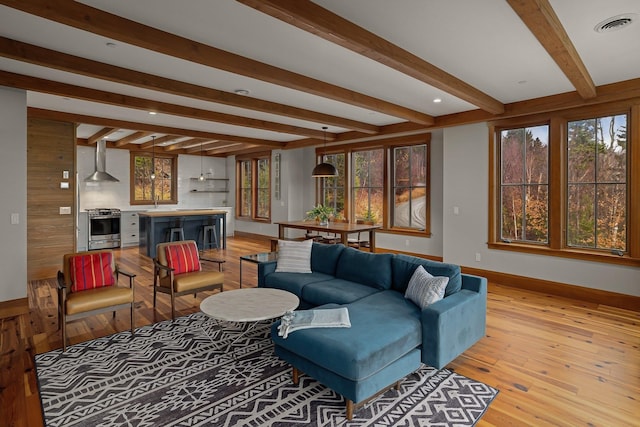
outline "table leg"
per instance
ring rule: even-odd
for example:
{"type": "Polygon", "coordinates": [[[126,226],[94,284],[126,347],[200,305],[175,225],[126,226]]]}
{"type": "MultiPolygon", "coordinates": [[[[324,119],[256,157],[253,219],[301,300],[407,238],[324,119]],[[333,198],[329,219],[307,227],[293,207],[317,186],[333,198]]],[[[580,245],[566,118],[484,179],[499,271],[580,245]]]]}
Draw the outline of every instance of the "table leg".
{"type": "Polygon", "coordinates": [[[375,252],[375,230],[370,230],[369,233],[370,248],[370,252],[375,252]]]}
{"type": "Polygon", "coordinates": [[[348,246],[348,233],[346,232],[341,232],[341,243],[346,246],[348,246]]]}
{"type": "Polygon", "coordinates": [[[284,232],[285,228],[284,225],[280,224],[279,225],[279,239],[284,239],[284,232]]]}
{"type": "Polygon", "coordinates": [[[239,267],[240,272],[239,275],[239,288],[242,288],[242,258],[240,258],[239,263],[240,264],[239,267]]]}

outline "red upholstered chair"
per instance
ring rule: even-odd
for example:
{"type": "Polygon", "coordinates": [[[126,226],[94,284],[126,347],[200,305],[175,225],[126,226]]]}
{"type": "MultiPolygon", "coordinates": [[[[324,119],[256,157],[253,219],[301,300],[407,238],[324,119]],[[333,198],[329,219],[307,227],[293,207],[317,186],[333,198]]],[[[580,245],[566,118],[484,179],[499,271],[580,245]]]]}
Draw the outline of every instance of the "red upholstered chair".
{"type": "Polygon", "coordinates": [[[114,253],[110,250],[101,250],[64,254],[63,259],[63,271],[58,271],[58,310],[59,326],[62,330],[63,351],[66,351],[66,324],[73,320],[106,312],[112,311],[114,319],[118,309],[130,308],[131,326],[131,331],[133,335],[135,325],[134,318],[134,285],[135,275],[121,271],[116,264],[114,253]],[[129,287],[119,286],[118,281],[121,274],[129,278],[129,287]]]}
{"type": "Polygon", "coordinates": [[[225,261],[221,259],[215,259],[201,258],[195,241],[191,240],[160,243],[156,247],[156,257],[154,261],[154,286],[153,305],[156,306],[156,298],[157,292],[169,294],[171,298],[172,319],[175,319],[175,297],[187,294],[196,294],[200,291],[215,290],[223,291],[224,273],[222,273],[222,265],[225,261]],[[206,271],[201,268],[201,261],[218,263],[218,271],[206,271]]]}

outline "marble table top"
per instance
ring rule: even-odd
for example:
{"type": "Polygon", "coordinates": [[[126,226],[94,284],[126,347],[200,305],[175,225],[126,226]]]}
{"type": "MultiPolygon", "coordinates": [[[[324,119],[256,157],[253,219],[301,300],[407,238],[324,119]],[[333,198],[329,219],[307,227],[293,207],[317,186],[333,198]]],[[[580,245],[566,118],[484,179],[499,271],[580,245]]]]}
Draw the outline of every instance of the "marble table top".
{"type": "Polygon", "coordinates": [[[299,304],[298,296],[286,291],[267,288],[244,288],[217,293],[204,299],[200,305],[202,312],[218,320],[234,322],[254,322],[278,318],[287,311],[296,309],[299,304]]]}

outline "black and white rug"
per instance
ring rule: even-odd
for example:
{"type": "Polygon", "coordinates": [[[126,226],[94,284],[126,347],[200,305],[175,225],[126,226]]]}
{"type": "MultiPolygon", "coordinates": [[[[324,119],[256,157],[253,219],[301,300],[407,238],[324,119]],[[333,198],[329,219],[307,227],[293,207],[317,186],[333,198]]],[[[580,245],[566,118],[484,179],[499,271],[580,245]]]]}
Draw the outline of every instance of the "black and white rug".
{"type": "Polygon", "coordinates": [[[57,350],[35,356],[36,367],[45,422],[49,426],[346,426],[473,426],[498,393],[496,389],[445,369],[437,370],[424,366],[401,383],[400,391],[390,390],[356,411],[352,421],[345,421],[345,406],[343,398],[307,376],[301,376],[299,385],[292,384],[290,367],[274,355],[269,333],[269,325],[265,323],[239,339],[246,325],[232,324],[220,329],[212,319],[201,313],[138,328],[133,339],[128,331],[67,347],[67,352],[57,350]]]}

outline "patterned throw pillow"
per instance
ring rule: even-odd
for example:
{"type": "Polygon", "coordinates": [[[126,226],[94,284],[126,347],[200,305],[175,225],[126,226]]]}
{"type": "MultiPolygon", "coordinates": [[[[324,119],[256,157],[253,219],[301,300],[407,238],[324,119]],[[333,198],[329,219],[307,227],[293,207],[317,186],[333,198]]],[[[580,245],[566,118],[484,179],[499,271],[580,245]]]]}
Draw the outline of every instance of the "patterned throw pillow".
{"type": "Polygon", "coordinates": [[[98,253],[73,256],[69,259],[70,264],[71,282],[71,292],[75,292],[113,285],[115,281],[112,269],[112,254],[106,252],[98,253]]]}
{"type": "Polygon", "coordinates": [[[178,274],[196,271],[200,271],[201,267],[199,259],[199,255],[197,247],[194,243],[183,243],[181,244],[169,245],[165,247],[166,258],[168,267],[173,268],[174,270],[174,274],[178,274]]]}
{"type": "Polygon", "coordinates": [[[278,258],[275,272],[311,273],[311,254],[313,241],[312,239],[304,241],[296,241],[278,240],[278,258]]]}
{"type": "Polygon", "coordinates": [[[446,287],[450,278],[441,276],[435,277],[426,271],[421,265],[417,267],[410,280],[404,297],[410,300],[422,309],[442,299],[444,295],[446,287]]]}

